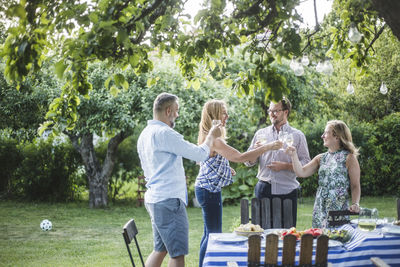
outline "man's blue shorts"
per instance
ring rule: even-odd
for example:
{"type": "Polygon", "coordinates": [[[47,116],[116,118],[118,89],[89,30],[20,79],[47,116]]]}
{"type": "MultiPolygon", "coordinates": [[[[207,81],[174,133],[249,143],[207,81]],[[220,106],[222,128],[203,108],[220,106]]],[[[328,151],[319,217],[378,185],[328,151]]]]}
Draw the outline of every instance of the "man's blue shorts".
{"type": "Polygon", "coordinates": [[[175,198],[171,198],[155,203],[145,203],[146,208],[150,216],[152,224],[154,244],[154,250],[158,252],[168,251],[170,257],[172,258],[183,255],[187,255],[189,251],[188,244],[188,233],[189,229],[188,224],[188,219],[185,205],[182,200],[175,198]]]}

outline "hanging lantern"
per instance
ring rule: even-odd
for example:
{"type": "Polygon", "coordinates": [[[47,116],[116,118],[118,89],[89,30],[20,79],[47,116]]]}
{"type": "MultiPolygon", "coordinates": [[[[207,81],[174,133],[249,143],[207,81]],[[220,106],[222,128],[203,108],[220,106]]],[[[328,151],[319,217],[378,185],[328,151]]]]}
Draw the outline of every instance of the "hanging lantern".
{"type": "Polygon", "coordinates": [[[353,94],[354,92],[354,87],[351,82],[350,80],[349,83],[347,87],[347,89],[346,89],[349,94],[353,94]]]}
{"type": "Polygon", "coordinates": [[[362,36],[358,30],[357,29],[355,25],[356,24],[352,24],[349,31],[348,36],[349,40],[353,43],[355,44],[359,42],[360,42],[360,41],[362,37],[362,36]]]}
{"type": "Polygon", "coordinates": [[[318,63],[316,67],[316,71],[320,73],[323,72],[323,63],[319,62],[318,63]]]}
{"type": "Polygon", "coordinates": [[[383,93],[381,94],[386,95],[388,91],[388,89],[385,83],[383,81],[380,88],[380,93],[383,93]]]}
{"type": "Polygon", "coordinates": [[[323,64],[322,71],[324,73],[327,75],[332,75],[334,71],[333,65],[331,64],[330,60],[326,60],[323,64]]]}
{"type": "Polygon", "coordinates": [[[301,60],[301,64],[304,66],[308,66],[310,62],[308,56],[306,55],[304,55],[301,60]]]}

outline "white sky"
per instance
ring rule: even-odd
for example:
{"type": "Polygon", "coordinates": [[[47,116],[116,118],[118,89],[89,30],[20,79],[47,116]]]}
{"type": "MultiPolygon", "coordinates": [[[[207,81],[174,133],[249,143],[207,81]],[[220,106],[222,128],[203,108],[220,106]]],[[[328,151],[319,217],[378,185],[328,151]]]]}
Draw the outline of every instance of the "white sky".
{"type": "MultiPolygon", "coordinates": [[[[314,0],[302,0],[300,4],[297,9],[298,12],[303,18],[304,23],[310,27],[315,26],[314,5],[313,7],[314,0]]],[[[330,12],[333,0],[317,0],[317,12],[319,23],[323,20],[325,14],[330,12]]],[[[185,6],[187,11],[193,18],[201,8],[202,1],[198,0],[188,0],[185,6]]]]}

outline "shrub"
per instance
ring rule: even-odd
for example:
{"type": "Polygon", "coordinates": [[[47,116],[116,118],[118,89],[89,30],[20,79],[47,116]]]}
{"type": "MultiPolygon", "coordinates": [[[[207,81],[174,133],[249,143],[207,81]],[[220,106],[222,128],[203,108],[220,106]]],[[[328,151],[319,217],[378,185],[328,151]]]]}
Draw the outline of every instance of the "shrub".
{"type": "Polygon", "coordinates": [[[77,187],[78,180],[83,178],[79,176],[78,171],[80,164],[80,156],[69,143],[64,142],[56,144],[51,137],[46,140],[41,139],[30,143],[21,144],[19,147],[23,158],[15,172],[12,183],[13,190],[17,197],[29,200],[48,201],[62,201],[73,200],[77,187]]]}
{"type": "Polygon", "coordinates": [[[17,147],[19,142],[12,138],[8,138],[1,134],[0,139],[0,167],[1,171],[0,182],[0,193],[6,196],[10,197],[12,193],[11,188],[11,181],[14,174],[19,164],[23,158],[20,151],[17,147]]]}

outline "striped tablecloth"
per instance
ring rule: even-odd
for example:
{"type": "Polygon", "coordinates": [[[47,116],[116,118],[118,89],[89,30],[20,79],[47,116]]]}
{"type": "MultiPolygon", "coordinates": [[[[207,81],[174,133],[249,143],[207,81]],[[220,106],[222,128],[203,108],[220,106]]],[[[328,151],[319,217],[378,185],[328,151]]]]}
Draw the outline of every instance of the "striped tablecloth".
{"type": "MultiPolygon", "coordinates": [[[[328,261],[335,266],[374,266],[369,259],[372,257],[379,257],[391,266],[400,266],[400,235],[396,234],[383,234],[380,229],[370,232],[364,232],[350,225],[346,225],[341,228],[352,232],[352,237],[349,242],[342,246],[335,246],[329,247],[328,256],[328,261]]],[[[203,265],[204,267],[219,266],[227,266],[227,262],[231,261],[235,262],[240,266],[247,266],[247,249],[248,251],[247,241],[241,241],[233,242],[229,241],[228,235],[232,235],[232,233],[229,234],[224,233],[220,234],[210,234],[209,241],[203,265]]],[[[278,253],[278,263],[281,264],[282,250],[280,249],[278,253]]],[[[296,261],[298,261],[299,253],[299,247],[296,252],[296,261]]],[[[265,247],[262,247],[262,258],[263,260],[265,247]]]]}

